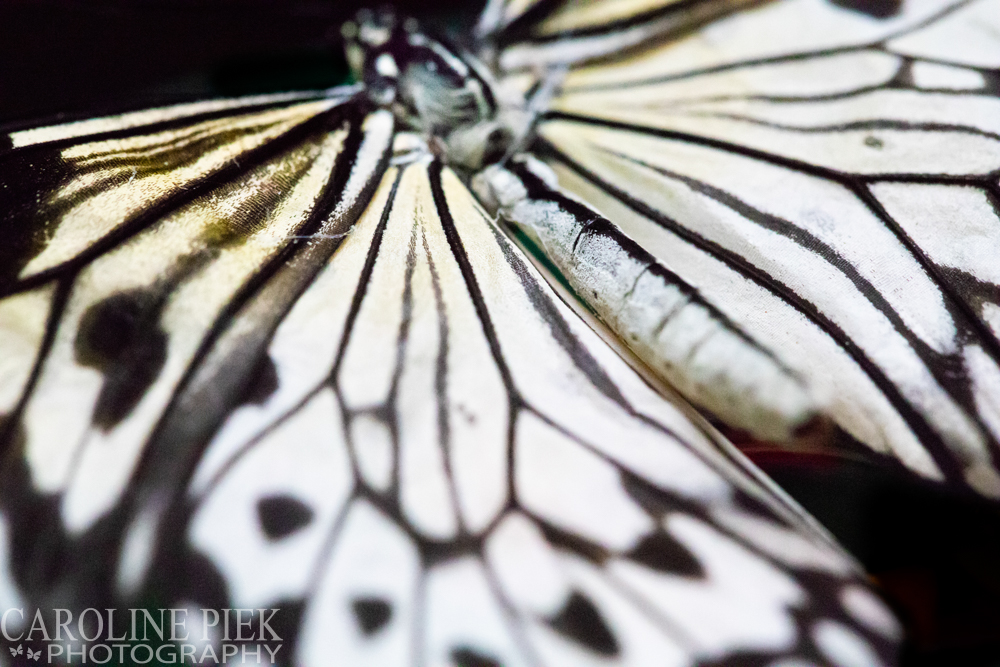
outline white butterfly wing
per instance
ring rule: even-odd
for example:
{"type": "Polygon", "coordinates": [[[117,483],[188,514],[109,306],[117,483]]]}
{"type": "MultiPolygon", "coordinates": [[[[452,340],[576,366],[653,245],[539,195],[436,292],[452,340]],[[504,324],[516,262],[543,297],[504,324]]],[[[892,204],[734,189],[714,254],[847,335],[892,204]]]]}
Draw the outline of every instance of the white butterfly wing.
{"type": "MultiPolygon", "coordinates": [[[[662,402],[553,295],[531,266],[486,218],[462,184],[448,171],[420,162],[387,174],[374,202],[325,270],[354,267],[359,297],[333,330],[345,332],[323,378],[273,427],[258,408],[244,407],[229,418],[246,429],[253,412],[260,416],[260,431],[199,491],[189,528],[193,547],[218,566],[238,606],[255,607],[303,599],[297,654],[305,664],[322,664],[338,654],[353,664],[408,664],[418,652],[428,664],[645,664],[654,658],[682,665],[750,652],[820,656],[832,650],[822,630],[829,623],[878,661],[883,639],[839,609],[799,622],[792,608],[824,608],[807,590],[814,577],[857,591],[849,562],[718,454],[711,442],[670,405],[662,402]],[[266,516],[283,502],[285,515],[309,518],[269,529],[266,516]],[[721,608],[733,614],[723,624],[712,618],[721,608]]],[[[315,305],[336,302],[337,283],[320,276],[286,319],[329,317],[315,305]]],[[[275,353],[294,330],[282,326],[270,347],[275,353]]]]}
{"type": "MultiPolygon", "coordinates": [[[[991,1],[874,3],[849,10],[821,1],[785,0],[730,15],[688,35],[568,70],[539,128],[536,150],[557,174],[559,187],[593,207],[781,362],[804,380],[825,413],[852,437],[925,476],[968,486],[989,497],[1000,497],[998,403],[1000,345],[997,332],[998,280],[990,260],[1000,248],[997,227],[1000,100],[997,95],[1000,42],[996,38],[997,5],[991,1]]],[[[591,259],[555,259],[581,273],[591,259]]],[[[761,433],[758,429],[715,408],[732,425],[761,433]]],[[[625,340],[628,327],[604,318],[625,340]]],[[[686,395],[707,406],[712,404],[688,389],[686,395]]]]}
{"type": "Polygon", "coordinates": [[[23,185],[38,192],[6,210],[25,231],[0,304],[0,331],[15,352],[3,367],[5,449],[1,597],[31,606],[126,607],[154,598],[173,608],[277,608],[278,662],[374,664],[715,664],[794,657],[820,662],[839,662],[854,654],[871,664],[890,664],[899,629],[854,565],[823,533],[700,421],[656,394],[554,292],[450,170],[417,151],[390,157],[391,119],[384,111],[364,116],[347,96],[221,113],[234,124],[265,125],[276,108],[300,121],[258,145],[251,130],[204,127],[205,118],[167,109],[164,124],[113,129],[117,136],[52,134],[54,143],[8,149],[3,166],[41,164],[52,170],[23,185]],[[210,147],[238,143],[223,166],[189,172],[210,149],[177,156],[200,131],[210,147]],[[104,216],[70,215],[112,187],[121,187],[104,216]]]}

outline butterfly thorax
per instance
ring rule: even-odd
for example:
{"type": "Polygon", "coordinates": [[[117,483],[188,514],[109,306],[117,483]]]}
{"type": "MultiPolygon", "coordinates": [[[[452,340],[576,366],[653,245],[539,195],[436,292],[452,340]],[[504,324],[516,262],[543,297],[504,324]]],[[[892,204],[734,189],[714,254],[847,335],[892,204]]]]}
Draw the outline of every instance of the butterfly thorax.
{"type": "Polygon", "coordinates": [[[401,20],[390,12],[361,11],[355,21],[343,25],[347,59],[356,78],[364,83],[369,98],[377,105],[392,109],[402,126],[423,134],[432,148],[453,164],[473,169],[498,161],[507,153],[517,133],[511,126],[511,108],[523,107],[523,102],[507,100],[500,106],[489,72],[471,54],[462,53],[423,33],[414,19],[401,20]]]}

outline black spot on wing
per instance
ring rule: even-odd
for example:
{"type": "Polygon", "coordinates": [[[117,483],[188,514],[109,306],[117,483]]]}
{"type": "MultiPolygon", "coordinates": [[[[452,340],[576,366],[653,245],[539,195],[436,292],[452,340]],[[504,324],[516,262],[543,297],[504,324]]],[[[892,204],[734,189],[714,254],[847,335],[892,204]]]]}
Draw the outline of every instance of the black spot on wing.
{"type": "Polygon", "coordinates": [[[104,376],[104,382],[94,410],[93,423],[103,429],[109,430],[127,416],[159,375],[166,358],[167,335],[160,326],[159,317],[163,301],[159,296],[143,290],[134,290],[113,295],[91,306],[83,315],[75,342],[75,354],[77,362],[98,369],[104,376]]]}
{"type": "Polygon", "coordinates": [[[182,607],[181,601],[187,601],[194,604],[188,605],[198,609],[217,609],[226,607],[230,600],[229,582],[210,557],[185,543],[186,548],[178,557],[166,562],[159,560],[152,570],[164,593],[164,597],[177,600],[175,607],[182,607]]]}
{"type": "Polygon", "coordinates": [[[621,484],[631,499],[641,506],[648,514],[656,519],[662,518],[667,512],[681,512],[696,516],[702,516],[704,512],[703,506],[655,487],[641,477],[627,471],[621,471],[621,484]]]}
{"type": "Polygon", "coordinates": [[[863,13],[875,18],[884,19],[897,15],[902,5],[902,0],[830,0],[831,4],[853,11],[863,13]]]}
{"type": "Polygon", "coordinates": [[[996,96],[1000,96],[1000,71],[994,70],[981,70],[980,72],[983,76],[985,83],[984,88],[984,92],[996,96]]]}
{"type": "Polygon", "coordinates": [[[564,531],[535,516],[536,522],[548,542],[554,547],[569,550],[597,565],[604,565],[609,555],[606,549],[583,538],[571,532],[564,531]]]}
{"type": "Polygon", "coordinates": [[[364,635],[371,636],[378,632],[388,624],[392,617],[393,609],[389,601],[379,598],[364,597],[354,599],[351,604],[352,610],[359,627],[364,635]]]}
{"type": "Polygon", "coordinates": [[[285,538],[309,524],[313,517],[313,510],[297,499],[287,495],[275,495],[261,498],[257,504],[258,519],[262,529],[269,540],[274,541],[285,538]]]}
{"type": "MultiPolygon", "coordinates": [[[[771,521],[780,520],[782,518],[774,514],[773,509],[760,499],[745,493],[740,492],[733,495],[733,499],[735,503],[741,510],[754,516],[757,518],[771,521]]],[[[844,447],[849,449],[852,453],[856,450],[860,450],[862,446],[857,441],[851,442],[844,441],[844,447]]],[[[830,436],[839,445],[843,439],[836,433],[830,436]]],[[[786,522],[782,521],[783,525],[790,527],[786,522]]]]}
{"type": "Polygon", "coordinates": [[[601,655],[611,657],[619,654],[620,649],[617,639],[608,627],[596,606],[581,593],[574,591],[561,611],[548,622],[551,627],[568,638],[601,655]]]}
{"type": "Polygon", "coordinates": [[[704,571],[697,559],[681,544],[663,532],[657,532],[645,537],[626,557],[640,564],[658,571],[670,574],[691,577],[704,577],[704,571]]]}
{"type": "Polygon", "coordinates": [[[239,400],[239,404],[263,405],[278,387],[278,378],[275,364],[269,355],[264,355],[253,372],[250,380],[247,384],[244,393],[239,400]]]}
{"type": "MultiPolygon", "coordinates": [[[[155,599],[174,600],[169,606],[176,608],[186,607],[190,610],[220,610],[232,605],[230,582],[214,560],[200,551],[186,538],[182,543],[180,551],[159,551],[151,572],[150,590],[155,599]]],[[[304,599],[282,597],[267,604],[267,608],[254,614],[253,629],[257,638],[254,643],[270,647],[277,657],[277,665],[289,665],[288,657],[295,654],[306,603],[304,599]]],[[[198,612],[188,612],[188,627],[201,628],[201,623],[209,621],[198,612]]],[[[261,646],[261,656],[268,656],[267,650],[261,646]]],[[[89,599],[88,604],[93,605],[101,600],[89,599]]],[[[93,560],[93,550],[86,554],[93,560]]],[[[108,598],[108,605],[116,604],[108,598]]]]}
{"type": "Polygon", "coordinates": [[[496,660],[468,647],[459,647],[452,650],[450,654],[451,660],[455,667],[502,667],[501,663],[496,660]]]}

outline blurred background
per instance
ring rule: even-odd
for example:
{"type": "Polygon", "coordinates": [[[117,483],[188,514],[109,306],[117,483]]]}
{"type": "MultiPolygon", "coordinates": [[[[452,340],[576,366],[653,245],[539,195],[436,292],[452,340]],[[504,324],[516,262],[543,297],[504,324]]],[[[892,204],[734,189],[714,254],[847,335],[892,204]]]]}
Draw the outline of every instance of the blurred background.
{"type": "MultiPolygon", "coordinates": [[[[292,89],[328,87],[343,82],[348,72],[337,43],[340,24],[367,3],[356,0],[71,0],[48,1],[6,0],[0,3],[0,124],[58,115],[75,116],[110,109],[140,107],[207,96],[236,95],[292,89]]],[[[394,5],[444,30],[457,30],[469,17],[473,21],[483,3],[479,0],[412,0],[394,5]]]]}
{"type": "MultiPolygon", "coordinates": [[[[346,82],[349,74],[339,46],[339,25],[363,4],[356,1],[211,0],[45,1],[5,0],[0,5],[0,126],[22,126],[202,98],[328,87],[346,82]]],[[[998,506],[911,479],[890,462],[876,460],[849,442],[817,452],[787,453],[732,432],[728,433],[745,452],[815,516],[865,565],[873,580],[906,624],[909,636],[903,655],[903,666],[1000,666],[1000,510],[998,506]]],[[[463,38],[482,5],[480,0],[413,0],[395,5],[436,28],[463,38]]]]}

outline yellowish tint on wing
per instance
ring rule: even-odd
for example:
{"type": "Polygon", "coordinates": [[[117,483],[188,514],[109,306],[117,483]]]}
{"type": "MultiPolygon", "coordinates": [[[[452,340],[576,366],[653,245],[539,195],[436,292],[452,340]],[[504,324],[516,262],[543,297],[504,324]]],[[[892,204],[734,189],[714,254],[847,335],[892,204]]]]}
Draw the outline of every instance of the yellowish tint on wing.
{"type": "Polygon", "coordinates": [[[95,260],[77,279],[65,316],[35,392],[25,411],[26,455],[36,487],[47,492],[64,491],[63,518],[69,528],[82,531],[117,501],[149,436],[208,331],[241,287],[278,252],[308,219],[330,176],[347,132],[346,128],[306,142],[172,214],[112,252],[95,260]],[[142,292],[164,302],[148,313],[164,337],[163,364],[134,405],[110,420],[93,412],[107,379],[103,372],[81,361],[76,349],[89,334],[81,328],[87,312],[112,298],[142,292]],[[61,412],[67,417],[56,424],[50,417],[61,412]]]}
{"type": "Polygon", "coordinates": [[[38,217],[46,222],[51,231],[46,247],[27,264],[19,276],[23,279],[55,267],[71,259],[144,210],[156,205],[196,181],[217,171],[246,152],[260,146],[331,107],[333,102],[321,101],[231,118],[218,119],[148,135],[94,142],[66,148],[61,156],[72,168],[75,175],[39,206],[38,217]]]}
{"type": "Polygon", "coordinates": [[[564,3],[558,10],[541,22],[536,31],[539,35],[548,35],[600,26],[629,19],[676,4],[681,0],[579,0],[577,1],[564,3]]]}

